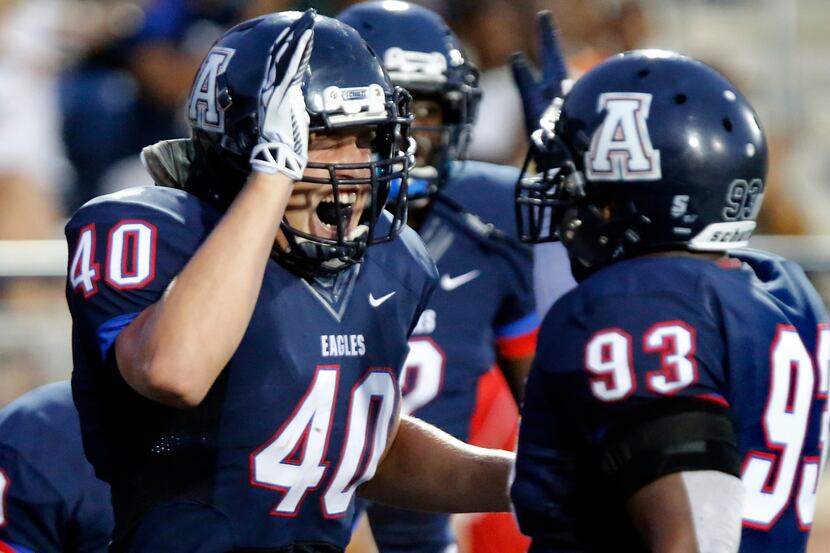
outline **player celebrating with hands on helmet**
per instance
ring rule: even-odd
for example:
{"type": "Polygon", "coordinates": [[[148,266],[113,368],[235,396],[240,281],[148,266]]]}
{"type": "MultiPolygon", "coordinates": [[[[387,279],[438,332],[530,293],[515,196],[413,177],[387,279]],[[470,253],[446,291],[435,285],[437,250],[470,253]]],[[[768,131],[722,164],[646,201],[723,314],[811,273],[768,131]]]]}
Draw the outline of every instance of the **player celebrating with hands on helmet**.
{"type": "Polygon", "coordinates": [[[766,186],[767,148],[764,133],[750,104],[731,82],[703,63],[677,53],[660,50],[637,50],[612,57],[582,76],[564,98],[553,103],[530,147],[540,175],[521,179],[517,188],[517,203],[524,235],[529,241],[562,240],[580,284],[554,304],[542,324],[523,408],[513,498],[521,529],[533,538],[532,553],[626,551],[771,553],[805,551],[813,518],[817,485],[827,456],[830,329],[821,299],[797,265],[772,254],[746,249],[766,186]]]}
{"type": "Polygon", "coordinates": [[[242,23],[224,34],[204,58],[187,105],[193,138],[161,143],[144,150],[144,161],[159,186],[139,188],[95,199],[80,209],[66,226],[71,261],[66,294],[73,318],[74,390],[87,454],[99,475],[111,484],[115,517],[114,551],[201,551],[338,552],[348,542],[355,493],[408,508],[445,511],[506,510],[511,455],[467,446],[418,421],[401,416],[397,373],[407,353],[407,341],[438,277],[420,240],[403,226],[405,202],[392,214],[382,212],[393,179],[406,184],[409,113],[407,94],[391,85],[373,53],[351,28],[309,11],[277,13],[242,23]]]}

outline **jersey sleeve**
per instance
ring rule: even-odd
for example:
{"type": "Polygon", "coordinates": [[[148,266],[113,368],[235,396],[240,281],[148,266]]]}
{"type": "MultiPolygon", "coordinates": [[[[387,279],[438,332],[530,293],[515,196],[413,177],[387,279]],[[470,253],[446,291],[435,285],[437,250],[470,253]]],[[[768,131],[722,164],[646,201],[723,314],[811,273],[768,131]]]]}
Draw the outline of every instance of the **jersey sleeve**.
{"type": "Polygon", "coordinates": [[[72,548],[65,549],[76,553],[106,553],[111,540],[114,524],[112,508],[109,499],[109,489],[101,482],[96,482],[84,490],[85,492],[76,506],[70,523],[72,548]]]}
{"type": "Polygon", "coordinates": [[[502,287],[504,291],[493,324],[497,350],[500,357],[507,358],[525,357],[534,353],[539,324],[532,284],[533,266],[532,256],[528,252],[521,250],[518,244],[507,243],[498,248],[502,254],[501,275],[502,287]]]}
{"type": "Polygon", "coordinates": [[[562,550],[577,543],[574,529],[578,517],[579,493],[578,474],[579,460],[576,443],[571,434],[572,426],[557,418],[557,413],[551,409],[549,383],[550,378],[534,367],[528,378],[522,407],[515,475],[511,488],[511,497],[522,533],[532,538],[536,544],[541,543],[554,545],[562,550]]]}
{"type": "Polygon", "coordinates": [[[60,551],[64,549],[61,539],[61,531],[65,522],[65,508],[63,500],[59,493],[42,474],[16,451],[5,447],[0,447],[0,551],[14,553],[32,553],[36,551],[60,551]]]}
{"type": "Polygon", "coordinates": [[[103,360],[119,333],[146,308],[158,300],[201,243],[201,237],[185,224],[183,219],[168,211],[141,204],[112,203],[105,202],[82,208],[70,221],[65,230],[69,253],[69,265],[67,285],[67,299],[75,328],[84,339],[95,342],[103,360]]]}

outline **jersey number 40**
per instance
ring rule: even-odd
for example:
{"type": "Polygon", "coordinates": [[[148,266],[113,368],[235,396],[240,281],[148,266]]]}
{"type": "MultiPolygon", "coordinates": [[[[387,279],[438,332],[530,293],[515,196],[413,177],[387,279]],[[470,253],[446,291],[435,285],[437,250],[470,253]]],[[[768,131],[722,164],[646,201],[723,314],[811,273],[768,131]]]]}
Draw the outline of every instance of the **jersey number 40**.
{"type": "Polygon", "coordinates": [[[309,388],[292,413],[277,432],[250,456],[251,484],[283,492],[282,500],[270,511],[273,516],[297,516],[307,493],[318,489],[327,474],[331,475],[321,499],[321,511],[326,518],[339,518],[346,514],[357,487],[374,476],[379,461],[385,449],[394,412],[397,387],[392,373],[385,370],[372,370],[352,388],[347,416],[339,419],[347,421],[338,463],[333,472],[326,459],[335,413],[339,375],[339,366],[320,366],[309,388]]]}
{"type": "MultiPolygon", "coordinates": [[[[148,222],[139,220],[122,220],[112,227],[108,235],[107,250],[107,257],[105,265],[105,280],[113,288],[122,290],[143,287],[155,278],[156,227],[148,222]]],[[[97,283],[100,278],[100,268],[95,259],[96,243],[96,226],[92,224],[81,229],[73,256],[69,267],[68,276],[70,286],[75,290],[83,293],[88,298],[97,292],[97,283]]]]}

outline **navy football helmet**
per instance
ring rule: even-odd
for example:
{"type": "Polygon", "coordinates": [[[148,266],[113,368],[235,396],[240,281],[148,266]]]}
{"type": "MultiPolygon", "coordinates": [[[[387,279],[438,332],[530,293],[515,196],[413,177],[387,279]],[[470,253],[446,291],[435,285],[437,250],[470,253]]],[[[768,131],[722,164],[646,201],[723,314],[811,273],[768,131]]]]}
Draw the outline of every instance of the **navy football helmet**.
{"type": "Polygon", "coordinates": [[[424,7],[396,0],[360,2],[339,13],[337,19],[355,28],[378,54],[393,82],[407,89],[415,99],[435,100],[442,108],[444,125],[435,126],[420,125],[416,119],[411,130],[420,150],[429,148],[430,152],[425,165],[413,167],[409,184],[409,199],[430,195],[446,179],[451,161],[463,158],[467,149],[481,96],[478,71],[463,54],[458,39],[439,15],[424,7]],[[441,144],[431,144],[426,137],[431,133],[440,133],[441,144]]]}
{"type": "MultiPolygon", "coordinates": [[[[408,172],[413,164],[408,135],[411,119],[409,93],[390,82],[378,59],[358,33],[334,19],[316,15],[314,45],[303,87],[311,134],[352,128],[371,131],[373,160],[366,164],[322,163],[309,162],[306,168],[324,170],[326,178],[304,176],[302,181],[332,187],[332,201],[321,202],[317,213],[337,229],[337,238],[327,239],[297,230],[283,220],[281,227],[289,244],[288,250],[273,248],[276,259],[302,274],[332,273],[358,261],[368,246],[393,239],[406,222],[406,202],[396,202],[392,222],[376,233],[376,223],[389,196],[392,181],[403,183],[404,199],[408,172]],[[353,208],[342,200],[337,188],[344,185],[371,185],[371,196],[360,220],[359,231],[346,234],[345,229],[353,208]],[[365,178],[353,177],[365,173],[365,178]]],[[[188,103],[188,117],[197,151],[188,189],[223,207],[233,200],[250,173],[249,155],[258,138],[258,97],[270,49],[278,35],[283,32],[300,16],[301,12],[280,12],[243,22],[220,37],[205,58],[194,82],[188,103]]]]}
{"type": "Polygon", "coordinates": [[[611,57],[581,77],[562,101],[554,101],[541,128],[533,134],[530,151],[517,187],[516,208],[522,239],[528,242],[561,240],[569,251],[575,275],[584,275],[618,259],[660,250],[720,251],[745,246],[756,225],[755,220],[762,201],[767,169],[767,147],[764,133],[749,102],[732,83],[704,63],[676,53],[659,50],[638,50],[611,57]],[[526,176],[531,160],[536,161],[538,176],[526,176]]]}

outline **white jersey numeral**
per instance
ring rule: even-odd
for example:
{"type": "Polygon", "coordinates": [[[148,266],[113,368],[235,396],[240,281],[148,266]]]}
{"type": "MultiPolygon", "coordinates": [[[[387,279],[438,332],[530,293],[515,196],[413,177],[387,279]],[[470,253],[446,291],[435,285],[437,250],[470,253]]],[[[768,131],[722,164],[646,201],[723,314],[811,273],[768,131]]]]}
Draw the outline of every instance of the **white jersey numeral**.
{"type": "Polygon", "coordinates": [[[806,531],[810,526],[814,515],[816,487],[826,452],[827,426],[827,411],[826,404],[821,418],[822,428],[820,439],[821,457],[801,457],[809,427],[814,388],[818,399],[826,399],[828,387],[828,351],[830,336],[824,324],[819,329],[815,366],[795,327],[780,325],[771,349],[770,390],[764,414],[763,424],[768,450],[776,453],[751,451],[744,464],[742,479],[747,493],[744,517],[744,526],[762,530],[770,529],[789,505],[800,468],[801,479],[795,502],[799,526],[806,531]]]}
{"type": "MultiPolygon", "coordinates": [[[[672,395],[689,386],[697,381],[697,368],[694,356],[695,350],[695,330],[682,321],[669,321],[655,324],[643,335],[643,350],[647,353],[660,353],[662,369],[647,372],[645,376],[646,385],[649,390],[661,395],[672,395]]],[[[588,343],[585,353],[585,362],[586,370],[594,375],[590,381],[591,390],[594,396],[604,402],[614,402],[623,400],[633,395],[637,385],[633,369],[632,344],[632,336],[621,330],[612,328],[598,332],[588,343]]]]}
{"type": "Polygon", "coordinates": [[[108,246],[107,282],[114,287],[120,289],[138,288],[143,286],[154,277],[155,269],[155,258],[156,230],[154,226],[142,221],[122,221],[110,231],[108,246]]]}
{"type": "MultiPolygon", "coordinates": [[[[296,516],[308,492],[317,489],[329,470],[329,464],[326,459],[338,389],[339,366],[322,366],[292,414],[272,438],[251,454],[251,484],[283,492],[283,497],[270,513],[276,516],[296,516]]],[[[376,370],[371,372],[352,390],[343,447],[339,457],[340,461],[322,499],[322,505],[327,517],[339,517],[346,513],[357,487],[373,476],[387,443],[390,425],[394,414],[397,389],[393,376],[387,371],[376,370]]]]}
{"type": "Polygon", "coordinates": [[[5,527],[8,521],[6,515],[6,498],[9,484],[9,480],[5,472],[0,468],[0,528],[5,527]]]}
{"type": "Polygon", "coordinates": [[[94,257],[96,240],[95,225],[88,225],[81,230],[68,272],[68,276],[71,288],[77,291],[80,289],[86,298],[92,295],[97,291],[97,282],[100,277],[98,264],[94,262],[94,257]]]}
{"type": "MultiPolygon", "coordinates": [[[[145,286],[154,279],[155,273],[157,230],[155,226],[145,221],[125,220],[118,223],[110,231],[106,250],[105,279],[110,286],[117,289],[133,289],[145,286]]],[[[88,298],[97,292],[97,283],[100,278],[99,264],[95,261],[96,245],[96,224],[91,224],[80,230],[68,272],[68,281],[73,290],[82,292],[88,298]]]]}
{"type": "Polygon", "coordinates": [[[283,498],[273,509],[272,513],[278,515],[294,515],[309,489],[317,487],[322,479],[327,468],[323,461],[326,451],[339,375],[337,368],[326,368],[320,367],[306,395],[301,401],[292,415],[265,446],[252,454],[253,474],[253,484],[286,492],[283,498]]]}
{"type": "Polygon", "coordinates": [[[607,329],[598,333],[588,342],[585,352],[585,368],[594,375],[590,380],[590,388],[593,395],[598,399],[605,402],[614,402],[626,399],[635,391],[636,381],[633,371],[630,335],[619,329],[607,329]]]}
{"type": "Polygon", "coordinates": [[[747,492],[747,498],[744,519],[746,525],[766,529],[772,526],[788,504],[800,463],[811,406],[814,381],[814,370],[810,356],[795,329],[791,327],[780,327],[772,346],[771,359],[770,391],[764,413],[763,424],[768,449],[779,453],[751,452],[742,471],[742,479],[747,492]]]}
{"type": "Polygon", "coordinates": [[[409,340],[409,351],[399,378],[402,396],[402,403],[401,410],[402,414],[409,415],[430,402],[439,394],[443,384],[446,357],[444,351],[429,337],[416,337],[409,340]]]}
{"type": "Polygon", "coordinates": [[[818,379],[816,399],[824,402],[820,424],[820,457],[805,457],[797,504],[797,511],[799,524],[802,530],[810,529],[813,521],[819,480],[826,466],[828,449],[828,435],[830,431],[830,413],[828,402],[828,391],[830,391],[830,330],[826,324],[819,325],[816,359],[816,374],[818,379]]]}
{"type": "MultiPolygon", "coordinates": [[[[818,482],[827,461],[830,420],[828,405],[830,390],[830,326],[819,325],[815,361],[811,356],[795,328],[784,325],[779,326],[770,354],[769,392],[763,416],[763,427],[766,443],[764,450],[749,451],[742,469],[742,480],[747,493],[743,526],[761,530],[769,530],[793,501],[801,530],[809,530],[813,521],[818,482]],[[824,401],[820,425],[820,456],[804,456],[803,452],[809,428],[814,396],[816,400],[824,401]]],[[[661,395],[671,395],[695,383],[698,377],[695,355],[695,330],[681,321],[669,321],[654,325],[643,335],[643,348],[646,353],[660,353],[662,369],[646,372],[645,379],[647,389],[661,395]]],[[[632,367],[632,341],[629,335],[620,329],[612,328],[600,331],[588,342],[585,353],[585,369],[591,373],[590,390],[596,398],[605,402],[621,401],[633,394],[637,386],[632,367]]]]}
{"type": "Polygon", "coordinates": [[[385,449],[395,405],[396,384],[392,375],[385,371],[372,372],[352,391],[350,403],[349,418],[345,445],[340,457],[340,463],[322,499],[326,516],[331,517],[342,516],[347,511],[357,487],[374,476],[379,460],[385,449]]]}
{"type": "Polygon", "coordinates": [[[681,321],[658,323],[645,334],[643,341],[645,351],[651,353],[660,353],[662,369],[657,371],[652,371],[647,374],[647,387],[654,392],[665,395],[672,395],[697,381],[697,365],[694,357],[695,349],[695,330],[681,321]]]}

